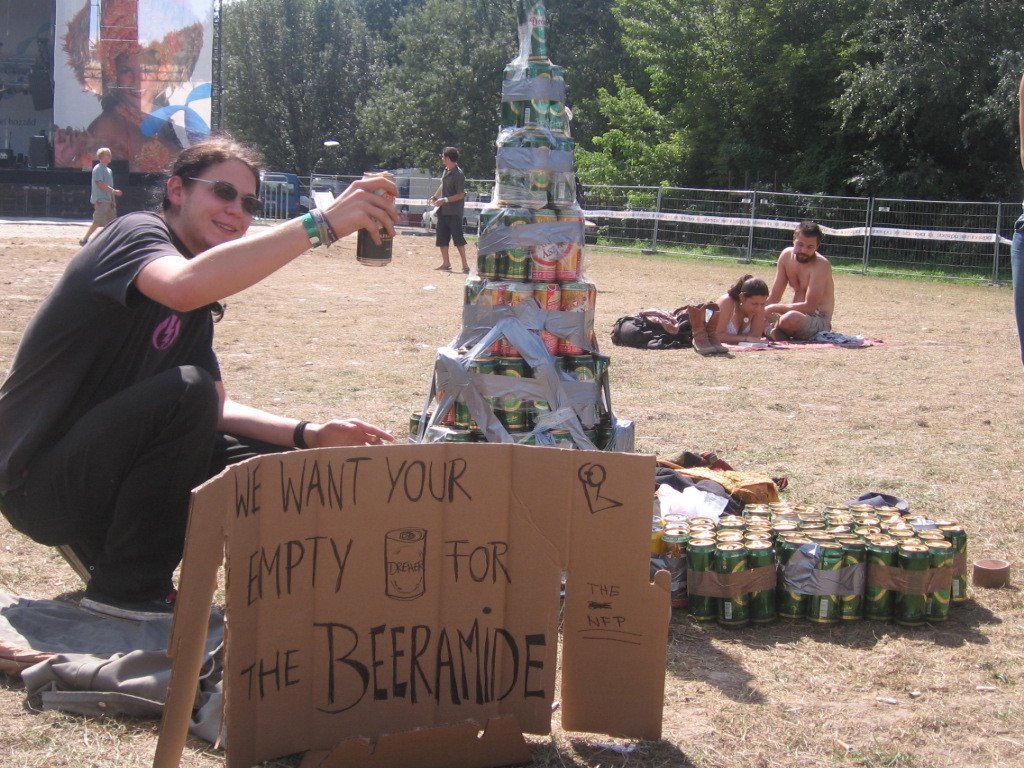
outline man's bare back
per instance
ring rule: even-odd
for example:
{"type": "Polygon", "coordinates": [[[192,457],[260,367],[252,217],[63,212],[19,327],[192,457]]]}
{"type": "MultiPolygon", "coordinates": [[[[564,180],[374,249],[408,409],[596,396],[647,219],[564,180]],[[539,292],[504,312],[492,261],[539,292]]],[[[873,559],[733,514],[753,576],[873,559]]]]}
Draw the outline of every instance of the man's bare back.
{"type": "Polygon", "coordinates": [[[779,315],[780,319],[776,327],[786,336],[797,338],[809,338],[818,330],[829,330],[835,304],[834,282],[829,261],[817,251],[821,241],[820,230],[813,223],[803,223],[794,233],[793,246],[784,249],[779,256],[775,278],[765,310],[769,315],[774,314],[779,315]],[[782,298],[788,286],[794,290],[791,302],[783,303],[782,298]]]}

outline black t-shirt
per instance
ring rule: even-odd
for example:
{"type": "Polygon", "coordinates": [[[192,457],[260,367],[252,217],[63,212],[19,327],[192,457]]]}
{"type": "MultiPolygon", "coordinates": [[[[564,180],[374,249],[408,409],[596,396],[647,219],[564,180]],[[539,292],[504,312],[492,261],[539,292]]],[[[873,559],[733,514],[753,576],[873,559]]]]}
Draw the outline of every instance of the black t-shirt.
{"type": "Polygon", "coordinates": [[[183,365],[195,365],[208,371],[215,380],[220,380],[220,368],[212,348],[213,322],[208,307],[184,313],[176,312],[144,296],[133,284],[142,268],[154,260],[169,255],[192,256],[157,214],[139,211],[113,220],[95,240],[78,252],[26,328],[8,376],[0,390],[0,491],[16,487],[37,451],[60,438],[82,415],[113,395],[164,370],[183,365]]]}
{"type": "MultiPolygon", "coordinates": [[[[441,179],[442,195],[446,197],[465,192],[466,184],[464,173],[457,164],[453,169],[444,171],[441,179]]],[[[439,215],[449,215],[461,217],[464,215],[465,196],[457,201],[444,204],[440,207],[439,215]]]]}

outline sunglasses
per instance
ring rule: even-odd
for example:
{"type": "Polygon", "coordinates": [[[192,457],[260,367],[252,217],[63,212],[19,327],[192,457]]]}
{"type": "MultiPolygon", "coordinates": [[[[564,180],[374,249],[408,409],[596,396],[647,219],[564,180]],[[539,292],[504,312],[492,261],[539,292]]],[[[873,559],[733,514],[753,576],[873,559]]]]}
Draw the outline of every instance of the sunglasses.
{"type": "MultiPolygon", "coordinates": [[[[195,177],[187,177],[192,181],[208,184],[212,186],[212,190],[217,197],[226,202],[233,202],[240,194],[234,185],[228,182],[220,180],[214,180],[195,177]]],[[[241,195],[241,206],[246,213],[254,217],[261,215],[263,211],[263,205],[258,197],[251,195],[241,195]]]]}

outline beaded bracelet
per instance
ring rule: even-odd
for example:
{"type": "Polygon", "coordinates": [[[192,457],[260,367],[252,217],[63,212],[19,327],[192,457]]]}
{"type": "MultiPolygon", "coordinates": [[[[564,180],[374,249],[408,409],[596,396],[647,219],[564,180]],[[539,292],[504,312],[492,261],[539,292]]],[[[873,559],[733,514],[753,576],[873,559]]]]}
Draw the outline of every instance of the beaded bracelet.
{"type": "Polygon", "coordinates": [[[320,237],[322,243],[328,247],[332,244],[337,241],[337,237],[334,233],[325,214],[318,208],[310,211],[314,218],[320,237]]]}
{"type": "Polygon", "coordinates": [[[318,247],[324,244],[319,231],[315,220],[311,213],[307,213],[300,217],[312,247],[318,247]]]}
{"type": "Polygon", "coordinates": [[[318,209],[314,209],[319,211],[323,221],[323,223],[326,228],[329,235],[331,244],[339,240],[339,238],[332,226],[326,214],[318,209]]]}

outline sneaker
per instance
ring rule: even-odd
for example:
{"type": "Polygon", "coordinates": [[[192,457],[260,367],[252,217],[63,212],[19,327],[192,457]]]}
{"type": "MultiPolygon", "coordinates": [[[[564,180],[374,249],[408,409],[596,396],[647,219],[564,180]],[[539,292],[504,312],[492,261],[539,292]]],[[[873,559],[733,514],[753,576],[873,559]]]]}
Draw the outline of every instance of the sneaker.
{"type": "Polygon", "coordinates": [[[169,617],[173,615],[176,601],[177,591],[173,589],[165,598],[140,601],[122,601],[99,593],[87,587],[86,593],[79,603],[80,607],[95,614],[125,619],[140,621],[169,617]]]}

